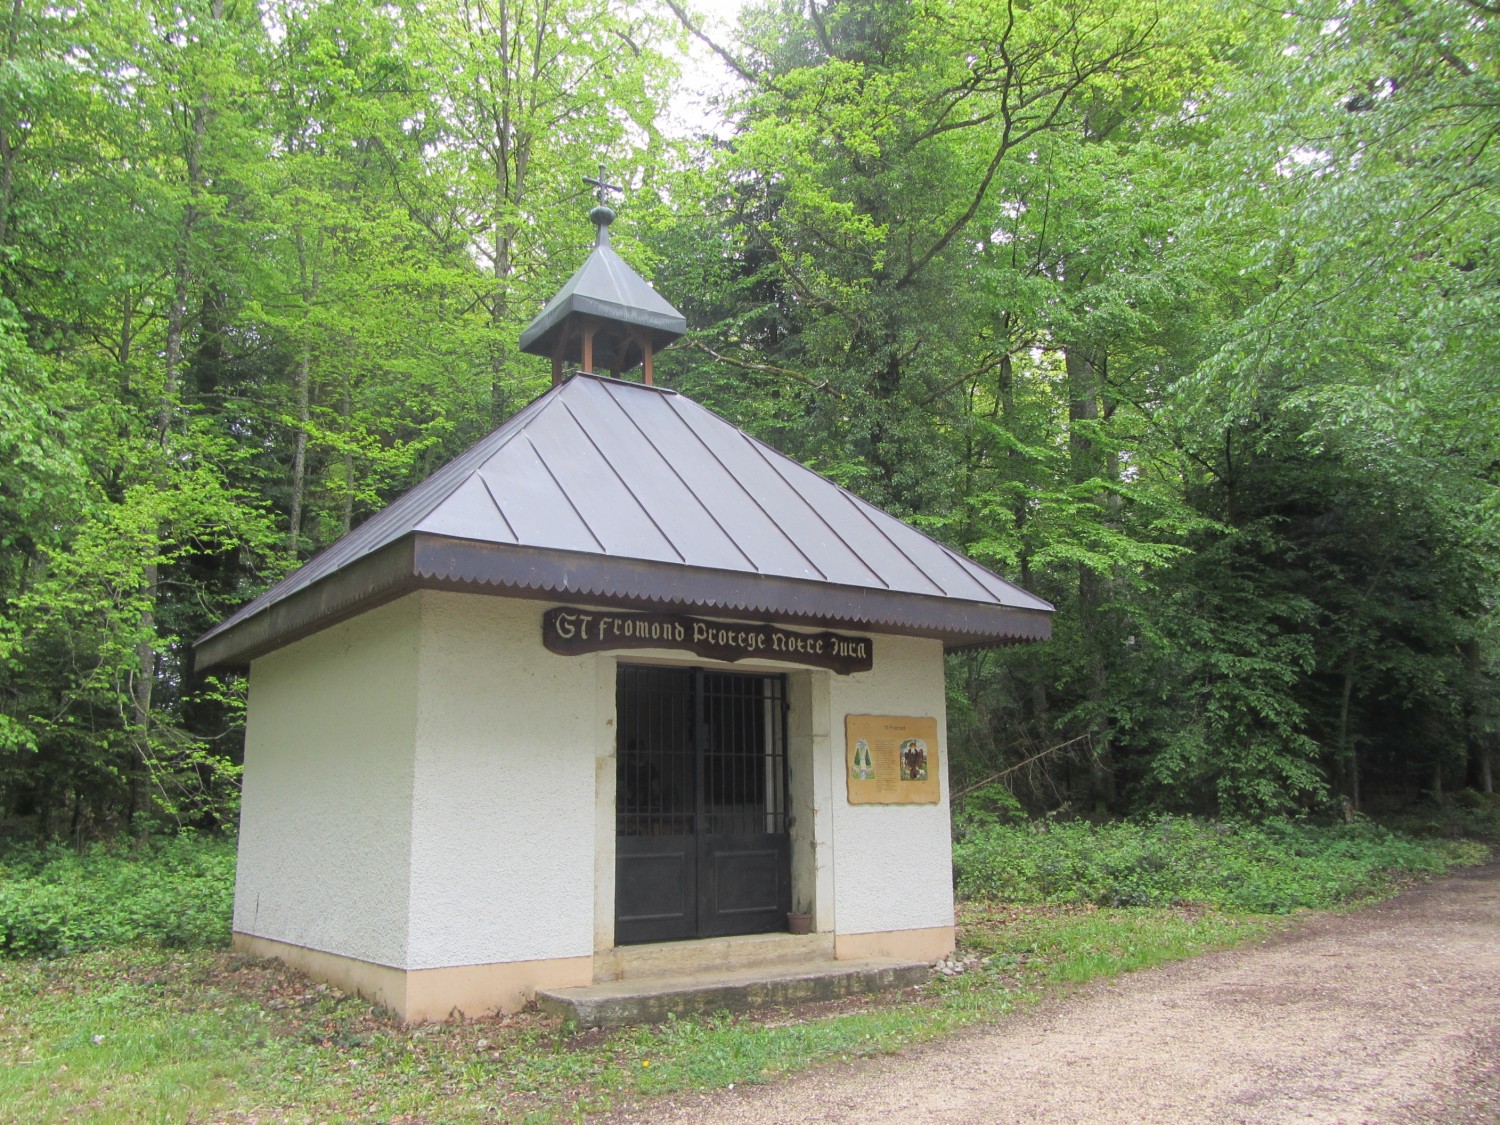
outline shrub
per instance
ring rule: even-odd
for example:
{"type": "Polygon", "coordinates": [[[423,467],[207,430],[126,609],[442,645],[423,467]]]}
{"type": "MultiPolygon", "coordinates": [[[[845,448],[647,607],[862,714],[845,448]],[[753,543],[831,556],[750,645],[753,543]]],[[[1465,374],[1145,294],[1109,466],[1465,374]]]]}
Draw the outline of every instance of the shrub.
{"type": "Polygon", "coordinates": [[[1412,836],[1425,837],[1500,839],[1500,794],[1479,792],[1467,789],[1458,791],[1447,802],[1411,804],[1384,814],[1380,819],[1390,827],[1412,836]]]}
{"type": "Polygon", "coordinates": [[[92,949],[147,942],[175,949],[226,945],[230,936],[236,847],[232,840],[184,835],[135,845],[97,845],[81,851],[62,845],[11,847],[0,859],[0,954],[11,956],[58,956],[92,949]]]}
{"type": "Polygon", "coordinates": [[[1385,888],[1399,875],[1440,873],[1453,863],[1480,859],[1481,846],[1415,840],[1367,821],[1325,827],[1287,821],[1245,824],[1166,817],[1143,822],[989,825],[972,831],[955,845],[955,879],[961,896],[1017,902],[1090,903],[1107,906],[1166,906],[1193,903],[1241,912],[1282,913],[1300,907],[1326,907],[1385,888]]]}

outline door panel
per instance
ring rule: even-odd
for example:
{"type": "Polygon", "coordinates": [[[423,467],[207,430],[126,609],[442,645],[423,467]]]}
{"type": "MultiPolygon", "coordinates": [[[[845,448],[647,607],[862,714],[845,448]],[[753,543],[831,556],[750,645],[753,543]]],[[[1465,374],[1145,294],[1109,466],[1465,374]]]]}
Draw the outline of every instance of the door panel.
{"type": "Polygon", "coordinates": [[[633,837],[621,836],[617,840],[616,901],[616,944],[625,944],[682,939],[697,936],[696,874],[698,840],[693,836],[668,837],[664,836],[633,837]]]}
{"type": "Polygon", "coordinates": [[[789,842],[785,836],[760,835],[752,836],[711,836],[704,839],[700,849],[700,881],[698,901],[699,934],[705,936],[774,932],[785,928],[790,904],[789,867],[789,842]]]}

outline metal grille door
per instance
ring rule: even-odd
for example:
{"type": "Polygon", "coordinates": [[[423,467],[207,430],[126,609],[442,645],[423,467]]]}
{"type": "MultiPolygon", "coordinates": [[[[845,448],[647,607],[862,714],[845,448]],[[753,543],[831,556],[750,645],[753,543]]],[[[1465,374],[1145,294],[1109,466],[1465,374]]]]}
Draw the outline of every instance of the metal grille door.
{"type": "Polygon", "coordinates": [[[790,855],[787,808],[785,677],[626,665],[618,673],[616,940],[619,944],[784,930],[790,903],[790,855]]]}

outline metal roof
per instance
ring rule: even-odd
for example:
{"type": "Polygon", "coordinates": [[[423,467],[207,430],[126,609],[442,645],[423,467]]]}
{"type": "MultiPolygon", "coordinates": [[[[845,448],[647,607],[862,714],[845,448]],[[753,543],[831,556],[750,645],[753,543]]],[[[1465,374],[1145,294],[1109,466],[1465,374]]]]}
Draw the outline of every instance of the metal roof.
{"type": "Polygon", "coordinates": [[[788,458],[675,391],[580,373],[541,396],[495,431],[195,642],[200,668],[235,665],[343,617],[418,588],[444,588],[615,606],[667,606],[721,616],[858,627],[941,638],[952,648],[1048,638],[1052,606],[788,458]]]}
{"type": "Polygon", "coordinates": [[[653,347],[658,349],[684,335],[687,329],[685,317],[658,293],[611,248],[607,223],[599,227],[599,241],[584,262],[520,335],[519,348],[525,353],[548,356],[552,354],[556,334],[570,314],[593,316],[646,329],[651,333],[653,347]]]}

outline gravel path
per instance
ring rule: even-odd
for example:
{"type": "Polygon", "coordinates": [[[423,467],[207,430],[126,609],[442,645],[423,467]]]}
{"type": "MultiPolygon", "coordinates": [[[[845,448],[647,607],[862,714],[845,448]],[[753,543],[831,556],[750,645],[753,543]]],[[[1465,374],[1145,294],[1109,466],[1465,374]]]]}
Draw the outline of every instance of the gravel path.
{"type": "Polygon", "coordinates": [[[1424,886],[1354,915],[1319,917],[1285,936],[1089,986],[981,1030],[890,1057],[822,1067],[768,1086],[691,1096],[619,1114],[614,1120],[648,1121],[652,1124],[942,1122],[946,1125],[1166,1125],[1170,1123],[1314,1123],[1318,1125],[1496,1125],[1500,1120],[1500,865],[1491,865],[1424,886]]]}

